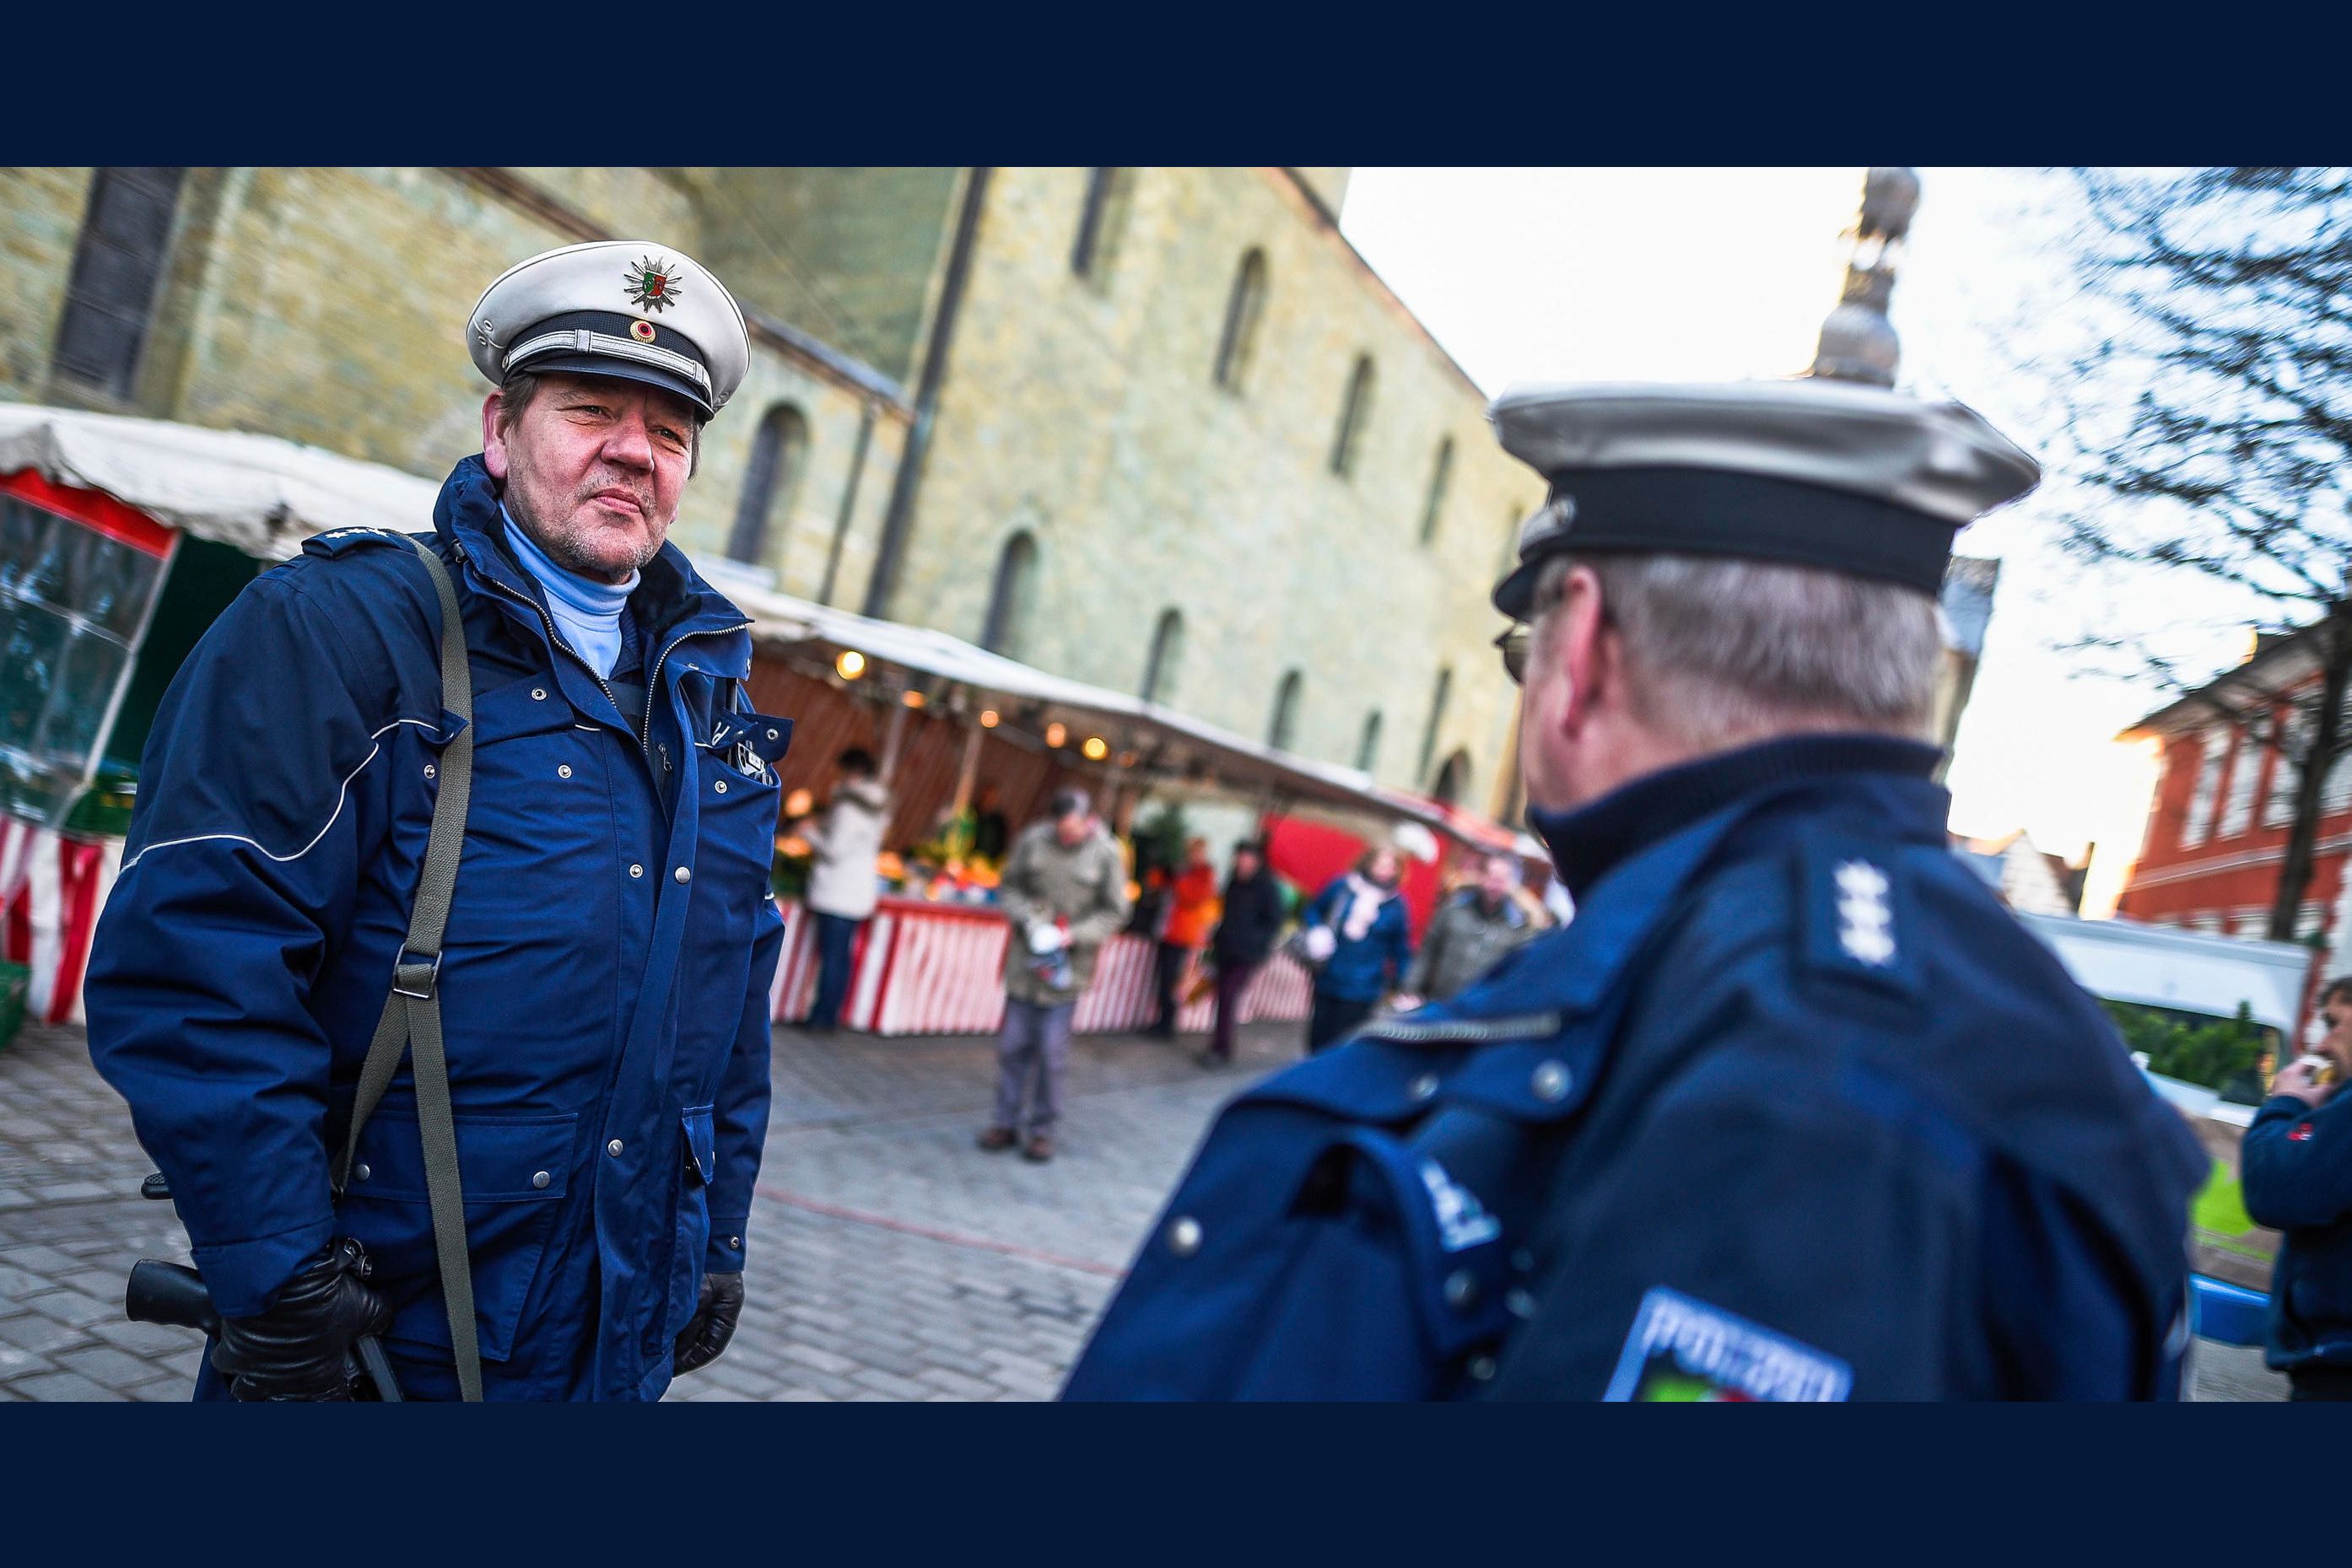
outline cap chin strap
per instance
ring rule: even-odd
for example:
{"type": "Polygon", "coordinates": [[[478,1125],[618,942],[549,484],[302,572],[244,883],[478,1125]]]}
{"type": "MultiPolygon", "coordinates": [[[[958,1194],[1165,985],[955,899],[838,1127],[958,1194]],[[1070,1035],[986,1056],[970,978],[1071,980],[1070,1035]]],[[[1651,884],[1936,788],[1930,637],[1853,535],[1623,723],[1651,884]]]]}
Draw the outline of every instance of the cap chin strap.
{"type": "Polygon", "coordinates": [[[582,329],[541,335],[515,347],[505,355],[501,368],[510,373],[524,367],[530,358],[550,351],[572,351],[622,358],[669,371],[700,386],[707,397],[711,395],[711,382],[707,369],[696,360],[667,349],[582,329]]]}

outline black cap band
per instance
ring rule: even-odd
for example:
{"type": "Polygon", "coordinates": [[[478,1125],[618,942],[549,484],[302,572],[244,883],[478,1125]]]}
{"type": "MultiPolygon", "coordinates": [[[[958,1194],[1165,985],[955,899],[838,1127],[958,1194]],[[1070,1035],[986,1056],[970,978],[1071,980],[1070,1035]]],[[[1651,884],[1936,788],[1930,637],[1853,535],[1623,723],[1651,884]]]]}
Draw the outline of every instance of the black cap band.
{"type": "Polygon", "coordinates": [[[1551,497],[1567,515],[1563,524],[1522,543],[1519,566],[1497,586],[1493,601],[1502,612],[1525,620],[1532,609],[1535,579],[1545,558],[1562,553],[1685,554],[1755,559],[1811,568],[1902,584],[1934,597],[1939,593],[1958,525],[1911,507],[1847,491],[1797,481],[1717,470],[1685,468],[1619,468],[1580,471],[1555,476],[1551,497]]]}
{"type": "Polygon", "coordinates": [[[616,312],[576,311],[551,317],[516,334],[505,365],[505,375],[554,371],[615,377],[663,388],[688,400],[707,417],[715,411],[707,359],[691,339],[657,322],[616,312]],[[577,345],[576,337],[583,332],[611,342],[618,350],[577,345]],[[690,361],[701,375],[699,382],[675,363],[679,359],[690,361]],[[663,351],[657,355],[638,357],[628,352],[632,346],[663,351]]]}

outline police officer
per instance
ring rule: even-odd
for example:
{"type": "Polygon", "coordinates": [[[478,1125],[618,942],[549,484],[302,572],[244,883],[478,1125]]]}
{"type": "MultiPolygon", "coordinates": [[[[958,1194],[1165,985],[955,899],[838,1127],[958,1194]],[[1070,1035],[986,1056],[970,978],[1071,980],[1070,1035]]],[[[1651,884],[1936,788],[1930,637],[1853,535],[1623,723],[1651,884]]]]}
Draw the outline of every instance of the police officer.
{"type": "Polygon", "coordinates": [[[2195,1139],[2139,1077],[2101,1012],[1948,849],[1937,750],[1924,743],[1940,656],[1936,602],[1954,530],[2036,483],[2036,465],[1970,413],[1870,388],[1807,382],[1705,386],[1592,386],[1507,394],[1491,410],[1502,444],[1551,485],[1495,602],[1526,623],[1521,758],[1530,812],[1578,905],[1573,924],[1519,948],[1454,999],[1382,1022],[1245,1094],[1223,1113],[1070,1379],[1069,1396],[1617,1398],[1647,1400],[2174,1396],[2186,1338],[2186,1207],[2206,1166],[2195,1139]]]}
{"type": "Polygon", "coordinates": [[[142,1143],[164,1173],[223,1326],[199,1378],[198,1397],[341,1398],[346,1349],[361,1332],[381,1331],[405,1397],[649,1399],[725,1347],[740,1309],[747,1217],[769,1109],[768,992],[782,932],[766,887],[787,723],[748,712],[749,622],[666,541],[708,422],[741,383],[750,358],[742,315],[719,281],[674,247],[638,241],[573,246],[527,259],[494,281],[462,325],[474,362],[494,388],[482,405],[483,448],[450,473],[425,535],[342,529],[255,580],[204,638],[168,693],[148,747],[122,872],[97,934],[86,998],[93,1061],[130,1103],[142,1143]],[[444,787],[457,821],[454,895],[428,908],[444,787]],[[393,1019],[387,1082],[360,1085],[378,1023],[393,1019]]]}

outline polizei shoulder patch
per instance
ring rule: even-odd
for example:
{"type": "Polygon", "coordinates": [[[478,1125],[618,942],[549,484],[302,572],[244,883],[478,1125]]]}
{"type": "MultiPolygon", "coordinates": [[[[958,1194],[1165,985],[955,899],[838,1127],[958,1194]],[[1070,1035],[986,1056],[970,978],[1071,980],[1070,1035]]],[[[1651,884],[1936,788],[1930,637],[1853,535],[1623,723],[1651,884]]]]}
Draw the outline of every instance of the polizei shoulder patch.
{"type": "Polygon", "coordinates": [[[1852,1387],[1851,1369],[1843,1361],[1671,1289],[1654,1286],[1645,1294],[1604,1399],[1620,1402],[1833,1402],[1845,1400],[1852,1387]]]}

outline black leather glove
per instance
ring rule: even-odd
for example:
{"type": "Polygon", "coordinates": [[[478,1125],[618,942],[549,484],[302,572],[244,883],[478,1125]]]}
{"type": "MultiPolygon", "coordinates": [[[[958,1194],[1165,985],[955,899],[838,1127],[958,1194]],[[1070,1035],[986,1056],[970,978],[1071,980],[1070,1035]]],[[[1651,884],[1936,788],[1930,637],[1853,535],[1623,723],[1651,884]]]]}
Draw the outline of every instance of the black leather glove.
{"type": "Polygon", "coordinates": [[[743,1303],[743,1281],[740,1272],[706,1272],[701,1283],[697,1310],[674,1343],[674,1375],[682,1375],[695,1371],[715,1360],[730,1343],[743,1303]]]}
{"type": "Polygon", "coordinates": [[[390,1327],[392,1313],[381,1297],[364,1282],[368,1264],[357,1242],[336,1242],[289,1281],[270,1308],[257,1316],[224,1319],[211,1361],[237,1400],[333,1401],[352,1398],[352,1344],[361,1334],[382,1333],[390,1327]]]}

